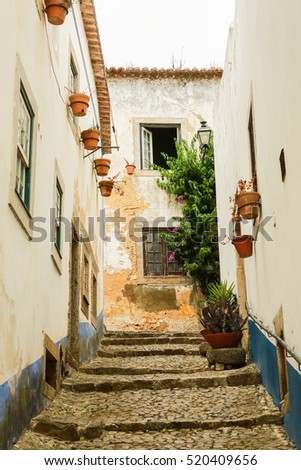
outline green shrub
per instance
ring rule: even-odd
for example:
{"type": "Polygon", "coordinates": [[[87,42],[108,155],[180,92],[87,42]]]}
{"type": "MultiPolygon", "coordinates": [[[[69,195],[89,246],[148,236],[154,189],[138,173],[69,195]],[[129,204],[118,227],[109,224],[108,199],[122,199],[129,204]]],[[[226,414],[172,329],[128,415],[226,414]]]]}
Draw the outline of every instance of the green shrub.
{"type": "Polygon", "coordinates": [[[203,294],[207,293],[209,284],[219,280],[219,261],[217,237],[216,203],[215,188],[214,157],[212,142],[205,155],[200,155],[199,148],[196,135],[190,145],[185,141],[175,142],[177,154],[177,158],[162,154],[167,163],[168,170],[157,165],[151,167],[160,171],[162,177],[158,181],[158,186],[172,194],[182,205],[182,217],[173,217],[177,224],[172,234],[162,234],[172,252],[172,257],[180,261],[183,272],[188,273],[195,278],[197,284],[201,289],[203,294]]]}

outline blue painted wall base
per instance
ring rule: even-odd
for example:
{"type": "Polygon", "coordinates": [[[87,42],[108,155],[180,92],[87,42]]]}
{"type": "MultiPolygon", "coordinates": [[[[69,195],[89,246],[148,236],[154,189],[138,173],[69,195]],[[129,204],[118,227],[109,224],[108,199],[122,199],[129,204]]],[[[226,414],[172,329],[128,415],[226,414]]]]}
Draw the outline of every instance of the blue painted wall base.
{"type": "MultiPolygon", "coordinates": [[[[44,409],[49,400],[43,394],[43,357],[40,357],[37,361],[22,370],[21,374],[16,375],[9,380],[0,385],[0,449],[5,450],[11,448],[18,438],[22,431],[28,427],[31,419],[44,409]]],[[[80,325],[80,356],[81,362],[87,362],[97,355],[97,351],[98,345],[103,333],[103,312],[97,317],[98,325],[97,330],[88,323],[84,323],[80,325]]],[[[61,344],[67,347],[67,336],[57,343],[57,347],[61,344]]]]}
{"type": "MultiPolygon", "coordinates": [[[[279,377],[277,359],[276,348],[255,324],[249,320],[251,355],[253,362],[257,364],[261,371],[261,376],[263,384],[271,395],[276,405],[280,410],[280,394],[279,377]]],[[[297,449],[301,449],[301,374],[287,362],[289,384],[290,410],[284,416],[284,426],[287,434],[290,439],[296,445],[297,449]]]]}

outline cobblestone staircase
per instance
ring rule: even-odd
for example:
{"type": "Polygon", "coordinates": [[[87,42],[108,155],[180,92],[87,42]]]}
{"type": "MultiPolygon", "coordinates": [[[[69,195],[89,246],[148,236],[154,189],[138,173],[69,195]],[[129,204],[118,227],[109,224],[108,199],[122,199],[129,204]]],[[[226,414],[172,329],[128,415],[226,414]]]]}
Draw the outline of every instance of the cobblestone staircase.
{"type": "Polygon", "coordinates": [[[251,364],[238,369],[219,371],[208,370],[207,359],[200,355],[200,345],[204,341],[198,332],[189,334],[175,333],[166,334],[150,332],[108,332],[102,340],[97,359],[81,366],[79,371],[75,371],[63,382],[61,391],[45,410],[31,422],[30,430],[26,430],[15,445],[14,449],[201,449],[289,449],[294,448],[284,434],[281,414],[260,382],[259,370],[251,364]]]}

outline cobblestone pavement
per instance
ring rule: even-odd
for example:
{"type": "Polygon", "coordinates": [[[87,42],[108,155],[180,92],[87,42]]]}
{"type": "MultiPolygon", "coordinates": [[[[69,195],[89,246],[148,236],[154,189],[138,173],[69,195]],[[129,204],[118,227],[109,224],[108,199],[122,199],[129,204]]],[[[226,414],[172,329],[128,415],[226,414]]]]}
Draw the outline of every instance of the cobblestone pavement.
{"type": "Polygon", "coordinates": [[[200,345],[204,341],[198,333],[186,335],[141,334],[128,332],[127,334],[113,333],[106,335],[99,349],[99,357],[90,363],[82,365],[79,371],[75,371],[64,381],[62,390],[44,411],[31,422],[30,429],[23,433],[14,449],[197,449],[255,449],[294,449],[286,436],[282,424],[282,415],[261,383],[258,369],[252,363],[238,369],[218,371],[209,369],[206,357],[200,355],[200,345]]]}

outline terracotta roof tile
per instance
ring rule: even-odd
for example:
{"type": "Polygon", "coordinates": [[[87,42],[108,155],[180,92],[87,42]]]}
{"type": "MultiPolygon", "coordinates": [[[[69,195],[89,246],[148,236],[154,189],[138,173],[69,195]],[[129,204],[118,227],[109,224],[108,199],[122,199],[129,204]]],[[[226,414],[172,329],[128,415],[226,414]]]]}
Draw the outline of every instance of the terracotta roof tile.
{"type": "Polygon", "coordinates": [[[219,79],[222,77],[223,69],[219,68],[197,69],[198,68],[186,69],[174,68],[167,69],[159,68],[161,69],[153,68],[140,68],[136,67],[126,68],[120,67],[118,68],[112,67],[106,69],[108,78],[137,78],[160,79],[185,79],[190,80],[199,79],[219,79]]]}
{"type": "MultiPolygon", "coordinates": [[[[102,143],[103,146],[111,146],[111,125],[110,104],[110,100],[104,64],[104,61],[95,11],[94,0],[81,0],[81,11],[85,30],[88,43],[92,66],[94,74],[98,102],[100,126],[100,131],[102,143]]],[[[110,151],[106,151],[106,153],[110,153],[110,151]]]]}

